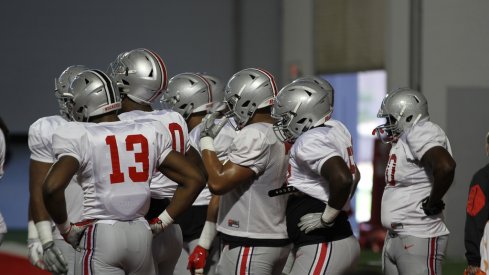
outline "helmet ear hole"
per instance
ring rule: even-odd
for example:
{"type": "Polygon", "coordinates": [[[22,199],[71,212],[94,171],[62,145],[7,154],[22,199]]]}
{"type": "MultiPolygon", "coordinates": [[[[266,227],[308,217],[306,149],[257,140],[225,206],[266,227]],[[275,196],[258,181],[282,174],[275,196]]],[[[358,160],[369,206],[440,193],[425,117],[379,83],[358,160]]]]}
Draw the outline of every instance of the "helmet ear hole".
{"type": "Polygon", "coordinates": [[[410,116],[406,118],[406,122],[408,122],[408,123],[412,120],[413,116],[411,114],[410,116]]]}

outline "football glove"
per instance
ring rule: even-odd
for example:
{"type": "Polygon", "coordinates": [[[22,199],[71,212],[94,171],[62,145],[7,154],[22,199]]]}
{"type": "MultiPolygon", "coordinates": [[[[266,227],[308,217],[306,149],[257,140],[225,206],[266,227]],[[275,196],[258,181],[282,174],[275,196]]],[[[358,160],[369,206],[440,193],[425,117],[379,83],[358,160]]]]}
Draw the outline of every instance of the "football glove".
{"type": "Polygon", "coordinates": [[[43,249],[43,260],[45,264],[48,271],[58,274],[66,274],[68,271],[68,265],[65,260],[60,250],[55,246],[54,241],[50,241],[42,245],[43,249]]]}
{"type": "Polygon", "coordinates": [[[148,221],[151,230],[154,236],[158,234],[171,224],[174,222],[173,218],[169,215],[167,211],[165,209],[159,216],[148,221]]]}
{"type": "Polygon", "coordinates": [[[202,120],[202,126],[200,134],[200,138],[207,137],[214,139],[218,134],[227,122],[228,118],[225,117],[221,119],[222,120],[217,123],[215,123],[215,121],[220,114],[219,112],[213,112],[215,113],[207,114],[202,120]]]}
{"type": "Polygon", "coordinates": [[[194,275],[203,275],[204,273],[204,269],[208,255],[208,251],[204,248],[199,245],[197,245],[194,249],[190,256],[189,255],[187,269],[194,275]]]}
{"type": "Polygon", "coordinates": [[[305,215],[300,218],[300,222],[298,224],[298,228],[299,226],[300,230],[305,232],[306,234],[314,230],[321,228],[326,228],[330,227],[334,225],[334,220],[328,223],[324,222],[322,218],[323,214],[324,213],[318,212],[316,213],[310,213],[305,215]]]}
{"type": "Polygon", "coordinates": [[[43,248],[41,243],[39,239],[35,238],[36,239],[29,239],[27,240],[28,248],[28,258],[30,263],[35,266],[41,269],[46,269],[46,267],[43,261],[43,248]]]}
{"type": "Polygon", "coordinates": [[[82,222],[80,223],[70,223],[70,226],[68,231],[64,233],[61,234],[65,241],[71,245],[74,249],[77,249],[83,234],[85,230],[91,223],[82,222]]]}
{"type": "Polygon", "coordinates": [[[441,200],[437,202],[433,203],[429,200],[429,196],[428,196],[421,201],[421,207],[426,215],[429,216],[431,216],[439,214],[443,211],[445,207],[445,203],[441,200]]]}

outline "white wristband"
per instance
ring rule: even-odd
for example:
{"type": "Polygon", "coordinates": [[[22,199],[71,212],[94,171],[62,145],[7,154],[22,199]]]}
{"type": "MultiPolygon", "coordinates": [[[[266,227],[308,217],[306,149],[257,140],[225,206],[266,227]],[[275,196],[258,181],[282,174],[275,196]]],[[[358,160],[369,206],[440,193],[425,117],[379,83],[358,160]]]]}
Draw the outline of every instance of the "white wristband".
{"type": "Polygon", "coordinates": [[[45,244],[51,241],[53,241],[52,229],[52,225],[51,221],[44,220],[44,221],[37,222],[35,225],[39,235],[39,238],[42,244],[45,244]]]}
{"type": "Polygon", "coordinates": [[[166,210],[161,214],[160,214],[158,218],[161,220],[163,229],[174,222],[174,219],[170,216],[166,210]]]}
{"type": "Polygon", "coordinates": [[[322,219],[324,223],[328,224],[333,222],[340,212],[341,211],[327,205],[322,215],[322,219]]]}
{"type": "Polygon", "coordinates": [[[71,222],[70,224],[69,220],[66,220],[64,223],[60,224],[56,224],[56,228],[57,227],[61,234],[65,234],[65,233],[69,232],[69,231],[71,227],[71,222]]]}
{"type": "Polygon", "coordinates": [[[204,149],[205,150],[215,151],[214,144],[213,146],[214,139],[210,137],[207,136],[200,139],[200,147],[201,153],[204,149]]]}
{"type": "Polygon", "coordinates": [[[198,245],[206,249],[207,250],[209,250],[214,239],[217,233],[216,227],[216,223],[208,221],[206,221],[203,229],[198,242],[198,245]]]}
{"type": "Polygon", "coordinates": [[[30,220],[28,223],[28,239],[39,239],[39,235],[36,227],[34,223],[34,221],[30,220]]]}

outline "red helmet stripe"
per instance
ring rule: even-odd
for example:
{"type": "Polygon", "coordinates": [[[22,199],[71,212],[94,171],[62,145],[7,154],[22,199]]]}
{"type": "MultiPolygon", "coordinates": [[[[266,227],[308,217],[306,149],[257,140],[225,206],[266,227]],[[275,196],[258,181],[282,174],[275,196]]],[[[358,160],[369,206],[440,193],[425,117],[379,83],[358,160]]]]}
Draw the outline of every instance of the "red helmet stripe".
{"type": "Polygon", "coordinates": [[[165,64],[160,56],[156,53],[148,49],[146,49],[149,53],[155,57],[159,64],[162,74],[162,82],[159,91],[148,101],[152,101],[155,97],[157,97],[167,88],[168,82],[167,70],[165,64]]]}
{"type": "Polygon", "coordinates": [[[271,83],[274,96],[278,95],[276,94],[278,93],[276,84],[274,78],[272,74],[265,70],[256,68],[256,70],[257,70],[261,72],[267,76],[269,78],[271,83]]]}
{"type": "Polygon", "coordinates": [[[208,103],[209,103],[213,102],[212,93],[210,84],[205,77],[204,77],[199,74],[194,74],[199,78],[206,84],[208,93],[208,103]]]}

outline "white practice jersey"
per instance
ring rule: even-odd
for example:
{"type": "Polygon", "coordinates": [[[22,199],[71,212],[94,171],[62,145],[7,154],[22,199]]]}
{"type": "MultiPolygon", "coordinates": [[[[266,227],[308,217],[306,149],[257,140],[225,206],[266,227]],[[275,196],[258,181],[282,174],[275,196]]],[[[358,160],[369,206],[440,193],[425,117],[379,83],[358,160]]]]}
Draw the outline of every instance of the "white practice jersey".
{"type": "Polygon", "coordinates": [[[237,134],[232,143],[228,157],[232,163],[249,168],[255,172],[256,176],[252,182],[238,186],[231,191],[220,197],[220,201],[217,230],[230,236],[260,239],[287,239],[287,235],[285,219],[285,213],[287,196],[268,197],[268,191],[281,187],[284,183],[286,178],[288,157],[286,153],[285,145],[276,138],[271,123],[254,123],[245,127],[237,134]]]}
{"type": "MultiPolygon", "coordinates": [[[[165,125],[171,135],[172,141],[172,149],[183,154],[190,148],[187,124],[182,116],[177,112],[170,110],[157,110],[150,112],[136,110],[124,113],[118,115],[121,120],[127,120],[150,119],[159,121],[165,125]]],[[[172,198],[178,185],[177,183],[171,180],[158,171],[156,171],[153,176],[150,187],[151,189],[151,197],[157,199],[172,198]]]]}
{"type": "MultiPolygon", "coordinates": [[[[351,136],[348,130],[340,121],[330,119],[323,126],[309,130],[301,135],[295,142],[290,151],[289,170],[289,174],[287,180],[289,186],[293,186],[300,191],[325,203],[328,202],[330,193],[328,180],[321,176],[321,169],[324,163],[329,159],[335,156],[341,157],[346,163],[354,177],[356,168],[354,160],[351,136]]],[[[345,205],[344,210],[349,210],[349,200],[345,205]]]]}
{"type": "MultiPolygon", "coordinates": [[[[35,161],[47,163],[53,163],[56,161],[52,145],[52,138],[54,133],[57,128],[68,123],[69,121],[58,115],[40,118],[30,126],[28,136],[28,143],[31,154],[30,158],[35,161]]],[[[66,207],[68,218],[71,222],[76,222],[81,221],[81,218],[83,206],[83,193],[81,188],[77,182],[76,178],[74,176],[65,190],[66,207]]],[[[62,239],[62,237],[59,233],[58,229],[55,226],[54,238],[58,239],[62,239]]]]}
{"type": "Polygon", "coordinates": [[[385,227],[398,233],[423,238],[433,237],[448,234],[449,232],[444,223],[442,214],[434,216],[427,217],[421,207],[421,201],[426,197],[430,195],[433,183],[433,179],[432,172],[425,169],[420,165],[420,161],[424,154],[430,149],[437,146],[443,147],[452,155],[449,141],[443,130],[438,125],[426,120],[420,122],[402,134],[397,142],[393,144],[390,153],[385,175],[386,185],[382,199],[381,214],[382,222],[385,227]]]}
{"type": "Polygon", "coordinates": [[[120,220],[127,221],[134,220],[144,217],[149,208],[150,198],[150,183],[152,174],[172,150],[170,134],[163,124],[154,120],[139,120],[135,121],[124,121],[97,123],[83,123],[71,122],[57,129],[53,137],[53,147],[57,160],[63,156],[70,156],[76,158],[79,163],[78,180],[83,190],[84,199],[82,219],[87,220],[91,219],[106,220],[120,220]]]}
{"type": "MultiPolygon", "coordinates": [[[[228,154],[233,140],[236,135],[236,131],[232,125],[228,122],[221,130],[215,138],[213,143],[218,159],[223,163],[228,160],[228,154]]],[[[194,128],[189,134],[191,147],[194,147],[200,154],[200,135],[201,129],[203,124],[201,123],[194,128]]],[[[211,198],[211,193],[207,185],[206,185],[193,204],[194,205],[208,205],[211,198]]],[[[222,120],[218,119],[215,123],[217,123],[222,120]]]]}

